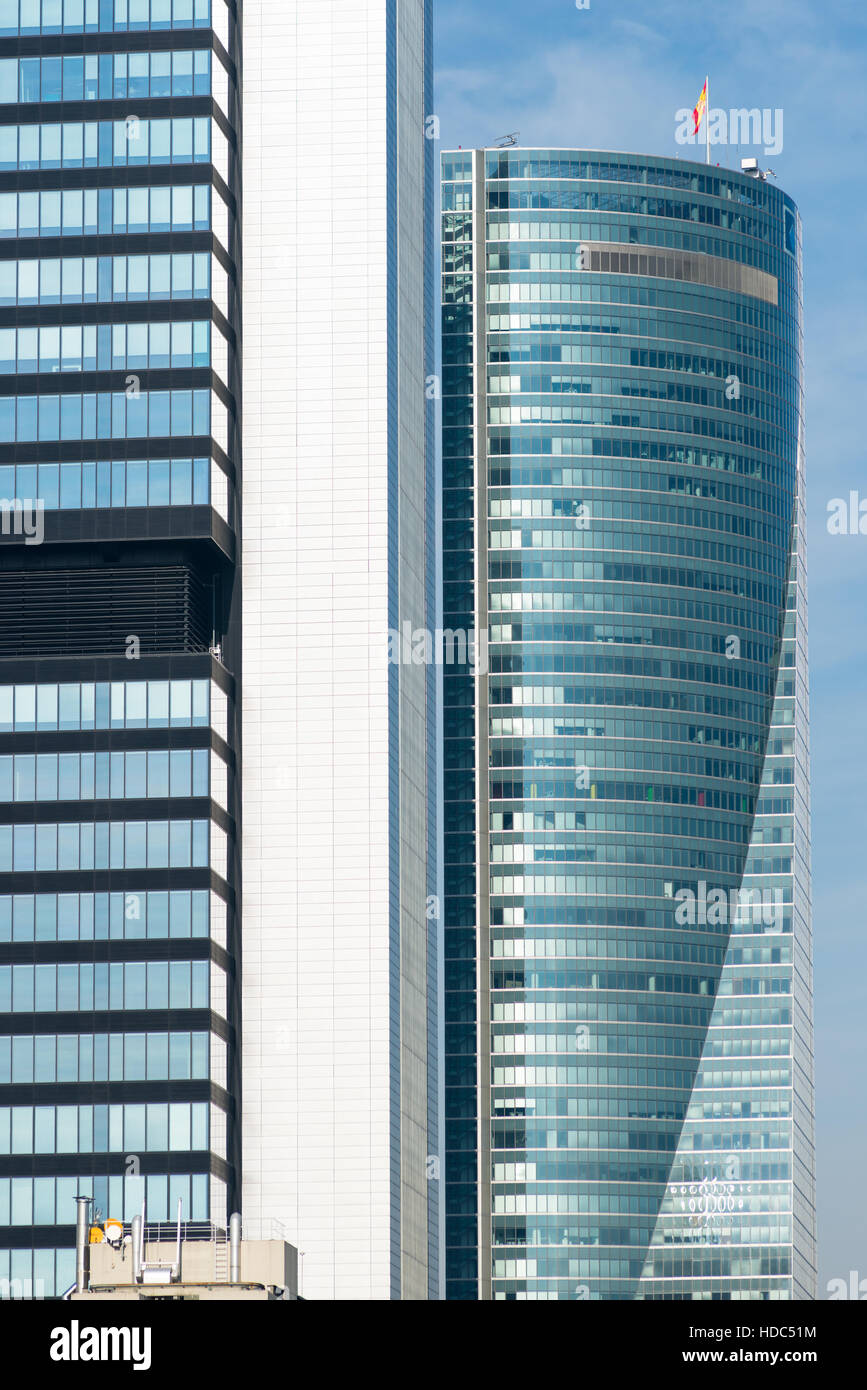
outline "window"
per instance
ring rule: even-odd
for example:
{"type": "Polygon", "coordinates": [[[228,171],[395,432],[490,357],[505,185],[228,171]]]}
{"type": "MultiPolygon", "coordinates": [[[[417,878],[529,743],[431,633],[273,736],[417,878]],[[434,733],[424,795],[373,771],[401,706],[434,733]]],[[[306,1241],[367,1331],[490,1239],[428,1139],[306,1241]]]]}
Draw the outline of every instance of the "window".
{"type": "Polygon", "coordinates": [[[164,1079],[169,1076],[168,1057],[169,1036],[164,1033],[156,1033],[147,1035],[147,1073],[148,1079],[164,1079]]]}
{"type": "Polygon", "coordinates": [[[7,104],[14,104],[18,99],[18,60],[14,58],[0,60],[0,103],[7,104]]]}

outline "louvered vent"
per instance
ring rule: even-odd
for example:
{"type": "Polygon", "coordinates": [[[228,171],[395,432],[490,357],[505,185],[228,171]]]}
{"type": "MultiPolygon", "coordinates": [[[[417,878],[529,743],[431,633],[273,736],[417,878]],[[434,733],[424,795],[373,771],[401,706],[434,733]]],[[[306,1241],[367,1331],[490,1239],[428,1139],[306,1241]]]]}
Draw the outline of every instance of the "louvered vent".
{"type": "Polygon", "coordinates": [[[211,629],[211,591],[191,567],[181,566],[10,571],[0,573],[0,656],[95,653],[122,655],[129,636],[137,636],[142,653],[185,652],[207,650],[211,629]]]}

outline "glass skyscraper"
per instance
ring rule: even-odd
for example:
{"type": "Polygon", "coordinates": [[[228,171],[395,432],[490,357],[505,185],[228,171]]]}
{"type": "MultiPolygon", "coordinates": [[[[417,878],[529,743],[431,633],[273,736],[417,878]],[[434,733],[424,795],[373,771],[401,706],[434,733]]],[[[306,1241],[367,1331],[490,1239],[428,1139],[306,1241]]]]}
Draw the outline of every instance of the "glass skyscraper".
{"type": "Polygon", "coordinates": [[[430,0],[226,4],[224,0],[0,0],[0,636],[0,1282],[0,1295],[56,1296],[73,1282],[75,1193],[91,1195],[101,1216],[129,1221],[146,1198],[148,1219],[224,1223],[236,1209],[258,1233],[273,1227],[303,1252],[302,1292],[310,1298],[428,1298],[438,1292],[435,681],[433,667],[390,661],[390,633],[434,626],[433,325],[434,160],[425,122],[432,105],[430,0]]]}
{"type": "Polygon", "coordinates": [[[96,1214],[128,1221],[146,1199],[148,1219],[221,1222],[239,1201],[234,1018],[237,628],[234,571],[236,539],[235,34],[225,0],[2,0],[0,7],[0,386],[0,867],[0,1277],[3,1293],[52,1297],[74,1281],[75,1193],[92,1195],[96,1214]],[[33,520],[32,544],[15,518],[33,520]]]}
{"type": "Polygon", "coordinates": [[[792,200],[763,178],[676,159],[589,151],[505,149],[449,152],[442,157],[444,627],[488,632],[488,669],[445,669],[445,1114],[446,1296],[455,1299],[787,1299],[815,1297],[811,970],[800,220],[792,200]]]}

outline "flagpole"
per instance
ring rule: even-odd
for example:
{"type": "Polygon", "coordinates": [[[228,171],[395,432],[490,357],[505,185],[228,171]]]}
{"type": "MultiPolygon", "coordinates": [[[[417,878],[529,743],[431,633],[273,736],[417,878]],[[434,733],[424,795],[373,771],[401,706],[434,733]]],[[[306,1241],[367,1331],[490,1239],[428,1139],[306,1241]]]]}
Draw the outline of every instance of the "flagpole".
{"type": "Polygon", "coordinates": [[[709,166],[710,163],[710,147],[709,124],[710,109],[709,94],[709,75],[706,75],[706,82],[705,86],[706,96],[705,116],[706,126],[706,161],[709,166]]]}

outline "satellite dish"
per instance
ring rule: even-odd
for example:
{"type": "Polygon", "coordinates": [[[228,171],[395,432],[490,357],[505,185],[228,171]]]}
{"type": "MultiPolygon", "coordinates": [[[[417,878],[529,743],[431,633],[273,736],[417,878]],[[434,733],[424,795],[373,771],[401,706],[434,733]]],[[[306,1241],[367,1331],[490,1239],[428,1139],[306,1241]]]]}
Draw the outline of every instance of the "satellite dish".
{"type": "Polygon", "coordinates": [[[122,1241],[123,1233],[123,1223],[113,1219],[108,1219],[104,1224],[104,1234],[106,1241],[112,1244],[118,1244],[122,1241]]]}

